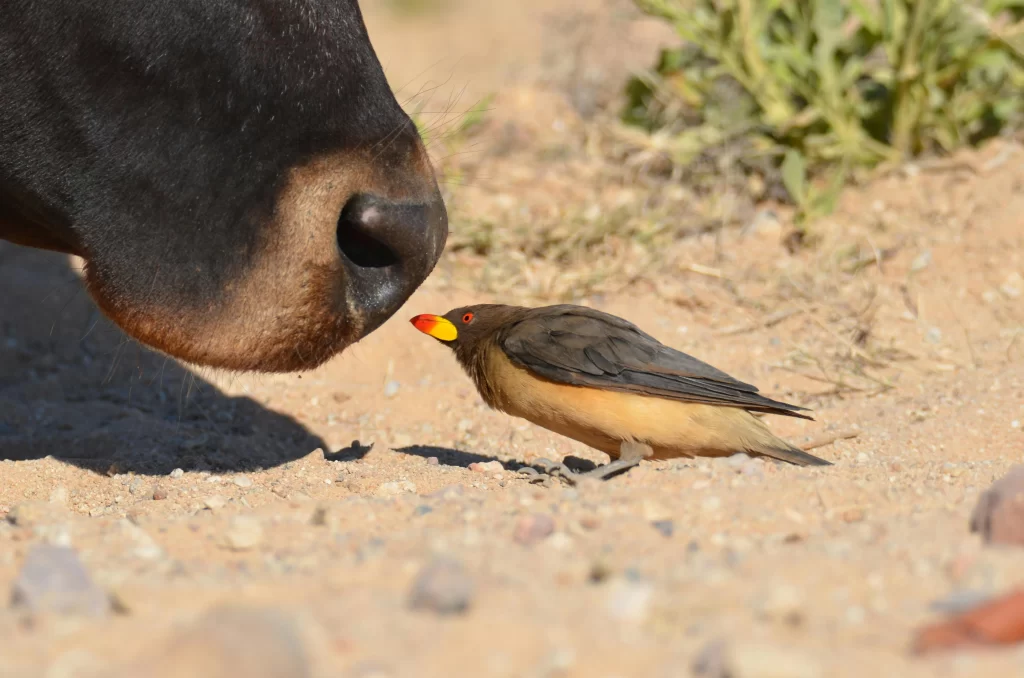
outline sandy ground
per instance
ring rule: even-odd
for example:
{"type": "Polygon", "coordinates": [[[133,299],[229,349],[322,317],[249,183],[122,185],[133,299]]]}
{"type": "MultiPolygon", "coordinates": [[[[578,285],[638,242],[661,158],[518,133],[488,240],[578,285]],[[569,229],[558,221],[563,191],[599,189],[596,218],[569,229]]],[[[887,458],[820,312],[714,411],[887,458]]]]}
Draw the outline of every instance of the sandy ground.
{"type": "MultiPolygon", "coordinates": [[[[273,675],[354,676],[676,677],[690,675],[702,649],[722,638],[740,656],[760,658],[735,670],[735,676],[1024,676],[1024,651],[1013,649],[918,658],[907,652],[914,628],[940,614],[935,606],[998,593],[1021,584],[1024,550],[982,547],[967,521],[980,492],[1024,455],[1024,148],[1007,140],[935,168],[904,172],[849,191],[836,215],[820,225],[821,247],[789,254],[778,223],[681,240],[668,253],[668,275],[637,276],[623,290],[578,299],[632,320],[656,336],[784,399],[814,408],[815,422],[771,417],[773,429],[798,444],[840,433],[851,436],[815,450],[836,465],[815,470],[727,460],[652,462],[605,483],[572,488],[519,470],[536,459],[572,456],[603,464],[604,455],[485,408],[448,351],[408,325],[409,316],[478,301],[517,301],[482,293],[453,255],[390,323],[316,372],[284,376],[225,375],[184,368],[129,341],[101,318],[79,286],[73,260],[0,244],[0,514],[0,587],[11,587],[32,547],[42,543],[71,545],[115,608],[97,617],[0,610],[0,676],[102,676],[135,659],[150,669],[169,660],[154,653],[171,641],[170,658],[198,662],[169,639],[214,606],[227,603],[270,607],[273,618],[295,628],[308,671],[273,675]],[[459,600],[452,615],[410,604],[421,570],[439,557],[461,563],[442,592],[459,600]]],[[[551,92],[550,33],[529,31],[543,13],[574,17],[574,2],[481,3],[427,18],[395,18],[382,6],[368,6],[370,30],[393,77],[450,76],[437,59],[453,61],[451,80],[485,92],[530,82],[551,92]]],[[[649,61],[658,31],[613,2],[600,40],[637,39],[601,69],[618,76],[649,61]]],[[[236,665],[277,652],[273,643],[254,635],[244,643],[236,665]]]]}

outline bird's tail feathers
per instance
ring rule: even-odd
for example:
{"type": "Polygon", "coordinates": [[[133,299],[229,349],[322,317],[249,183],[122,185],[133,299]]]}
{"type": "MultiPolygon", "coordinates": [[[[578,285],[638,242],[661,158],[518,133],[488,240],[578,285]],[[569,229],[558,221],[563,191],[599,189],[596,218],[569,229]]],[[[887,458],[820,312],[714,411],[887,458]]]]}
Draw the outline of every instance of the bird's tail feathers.
{"type": "Polygon", "coordinates": [[[765,456],[799,466],[828,466],[832,463],[799,449],[774,435],[762,421],[758,418],[751,416],[751,420],[757,423],[748,432],[749,434],[746,441],[747,453],[765,456]]]}

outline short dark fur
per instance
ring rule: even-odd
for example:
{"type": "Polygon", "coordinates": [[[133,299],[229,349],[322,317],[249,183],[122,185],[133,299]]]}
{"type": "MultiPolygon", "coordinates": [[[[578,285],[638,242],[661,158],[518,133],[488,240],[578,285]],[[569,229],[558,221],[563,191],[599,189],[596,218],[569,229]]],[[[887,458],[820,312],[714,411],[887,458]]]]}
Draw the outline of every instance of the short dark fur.
{"type": "MultiPolygon", "coordinates": [[[[0,239],[80,255],[103,282],[103,294],[114,300],[104,310],[122,305],[155,309],[169,322],[215,310],[224,293],[256,260],[279,206],[275,204],[289,170],[319,157],[360,149],[417,200],[440,202],[414,126],[395,99],[371,45],[356,0],[11,0],[0,3],[0,239]]],[[[365,332],[377,326],[401,304],[434,266],[447,230],[432,214],[433,222],[408,224],[407,237],[420,259],[399,271],[401,289],[383,290],[373,281],[360,294],[365,332]]],[[[334,298],[338,316],[345,314],[351,285],[323,291],[334,298]]],[[[251,369],[291,369],[290,363],[247,366],[251,369]]],[[[331,354],[308,359],[315,364],[331,354]]]]}
{"type": "Polygon", "coordinates": [[[491,342],[502,349],[513,363],[549,380],[570,385],[587,386],[633,393],[808,419],[812,418],[799,412],[804,408],[780,402],[759,395],[756,387],[739,381],[707,364],[661,343],[629,322],[607,313],[576,305],[557,305],[530,309],[503,305],[475,305],[452,310],[444,316],[456,325],[459,335],[451,344],[460,362],[482,373],[482,365],[477,367],[484,342],[491,342]],[[473,313],[473,320],[467,324],[461,320],[466,313],[473,313]]]}

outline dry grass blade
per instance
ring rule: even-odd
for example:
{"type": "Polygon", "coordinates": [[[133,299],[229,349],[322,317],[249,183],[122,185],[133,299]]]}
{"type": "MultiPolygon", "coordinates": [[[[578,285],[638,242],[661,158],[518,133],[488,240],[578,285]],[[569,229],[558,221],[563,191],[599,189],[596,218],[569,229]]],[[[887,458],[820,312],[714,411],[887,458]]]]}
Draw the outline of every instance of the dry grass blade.
{"type": "Polygon", "coordinates": [[[796,308],[784,309],[771,314],[759,321],[755,323],[727,328],[717,333],[718,336],[730,336],[747,333],[758,330],[769,328],[777,325],[788,319],[809,311],[805,306],[796,308]]]}
{"type": "Polygon", "coordinates": [[[815,437],[810,440],[799,445],[801,450],[808,451],[829,445],[837,441],[856,438],[860,435],[861,431],[852,429],[831,433],[825,433],[815,437]]]}

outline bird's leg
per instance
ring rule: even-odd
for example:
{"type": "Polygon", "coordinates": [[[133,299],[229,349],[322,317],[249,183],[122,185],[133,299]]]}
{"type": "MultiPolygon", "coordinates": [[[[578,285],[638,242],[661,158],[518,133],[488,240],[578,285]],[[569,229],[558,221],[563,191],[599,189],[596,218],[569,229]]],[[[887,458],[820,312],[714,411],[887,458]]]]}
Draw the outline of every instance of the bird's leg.
{"type": "Polygon", "coordinates": [[[637,465],[644,459],[653,454],[653,449],[648,445],[633,441],[623,441],[620,446],[620,454],[618,459],[609,463],[584,473],[576,473],[560,463],[551,463],[546,460],[537,460],[548,475],[561,477],[571,484],[575,484],[584,479],[606,480],[637,465]]]}
{"type": "Polygon", "coordinates": [[[582,475],[602,480],[607,479],[640,464],[642,460],[652,455],[654,450],[648,445],[634,441],[623,441],[620,445],[620,455],[618,459],[603,466],[598,467],[582,475]]]}

